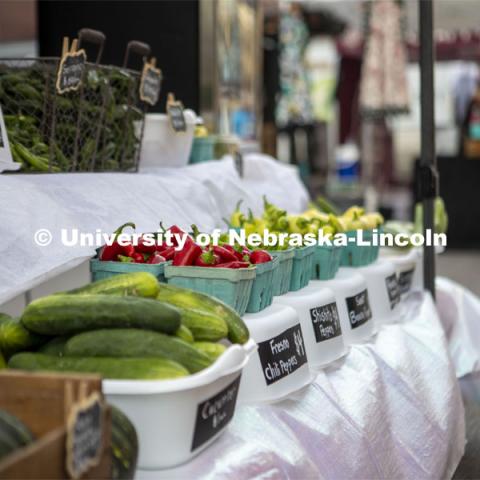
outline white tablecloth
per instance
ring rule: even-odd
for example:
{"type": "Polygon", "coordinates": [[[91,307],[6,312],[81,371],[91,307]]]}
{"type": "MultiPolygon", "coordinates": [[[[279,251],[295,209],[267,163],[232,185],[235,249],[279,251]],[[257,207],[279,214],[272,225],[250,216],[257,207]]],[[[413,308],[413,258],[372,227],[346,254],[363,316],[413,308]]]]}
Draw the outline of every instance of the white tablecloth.
{"type": "Polygon", "coordinates": [[[226,433],[210,447],[186,465],[162,472],[138,472],[137,478],[154,479],[192,478],[227,479],[273,478],[278,479],[362,479],[383,478],[388,479],[451,478],[463,454],[465,439],[464,411],[454,368],[450,360],[445,336],[433,303],[429,295],[418,295],[408,301],[408,321],[402,324],[383,326],[370,343],[354,346],[344,359],[318,375],[313,383],[287,400],[271,405],[240,406],[226,433]]]}
{"type": "Polygon", "coordinates": [[[80,245],[69,247],[61,243],[61,230],[75,228],[84,233],[94,233],[98,230],[110,234],[118,226],[128,221],[135,221],[138,232],[155,231],[162,219],[166,226],[175,223],[188,230],[195,223],[201,230],[210,231],[217,227],[227,227],[221,218],[229,217],[239,199],[244,199],[244,209],[251,207],[256,214],[262,210],[262,194],[288,211],[301,211],[307,207],[308,195],[294,167],[282,164],[267,156],[258,154],[245,156],[244,178],[240,178],[231,159],[175,169],[152,169],[149,173],[127,174],[0,175],[0,305],[19,294],[96,254],[94,248],[80,245]],[[34,243],[34,233],[40,229],[48,229],[54,238],[49,247],[40,247],[34,243]]]}

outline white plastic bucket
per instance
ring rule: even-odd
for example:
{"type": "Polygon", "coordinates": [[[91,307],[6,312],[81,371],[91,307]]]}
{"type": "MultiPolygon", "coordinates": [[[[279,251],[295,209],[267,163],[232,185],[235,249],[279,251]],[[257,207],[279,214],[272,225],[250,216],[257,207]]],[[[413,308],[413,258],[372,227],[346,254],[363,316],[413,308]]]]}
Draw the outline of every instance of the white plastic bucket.
{"type": "Polygon", "coordinates": [[[369,299],[376,325],[379,326],[383,324],[393,323],[401,320],[403,313],[403,306],[400,301],[401,297],[397,274],[393,262],[384,259],[380,259],[370,265],[353,269],[350,269],[362,275],[366,282],[369,294],[369,299]]]}
{"type": "Polygon", "coordinates": [[[130,419],[136,428],[139,440],[138,469],[156,470],[173,467],[189,460],[203,450],[223,432],[234,414],[239,389],[242,370],[247,363],[249,355],[255,350],[255,342],[251,339],[245,346],[232,345],[208,368],[190,376],[173,380],[157,381],[103,380],[103,391],[108,401],[122,410],[130,419]]]}
{"type": "Polygon", "coordinates": [[[338,311],[340,318],[344,342],[346,346],[365,341],[369,339],[374,333],[374,320],[369,298],[369,293],[365,279],[353,269],[341,267],[334,279],[324,281],[314,280],[309,283],[319,289],[325,288],[329,288],[335,293],[338,311]]]}
{"type": "Polygon", "coordinates": [[[335,295],[332,290],[326,288],[318,289],[316,285],[311,285],[294,292],[290,292],[284,295],[274,297],[274,304],[280,304],[290,306],[296,311],[301,323],[309,364],[312,369],[324,366],[338,359],[346,353],[335,295]]]}
{"type": "Polygon", "coordinates": [[[168,115],[155,113],[147,114],[145,118],[144,134],[142,144],[140,156],[140,169],[147,169],[153,167],[181,167],[187,165],[189,158],[193,140],[196,120],[196,114],[192,110],[186,109],[184,113],[187,128],[185,132],[175,132],[172,127],[169,120],[168,115]]]}
{"type": "Polygon", "coordinates": [[[252,354],[244,371],[240,391],[240,399],[241,403],[262,402],[272,402],[277,401],[307,385],[312,381],[301,323],[295,310],[285,305],[275,304],[257,313],[245,314],[243,318],[248,327],[252,337],[258,345],[256,353],[252,354]]]}

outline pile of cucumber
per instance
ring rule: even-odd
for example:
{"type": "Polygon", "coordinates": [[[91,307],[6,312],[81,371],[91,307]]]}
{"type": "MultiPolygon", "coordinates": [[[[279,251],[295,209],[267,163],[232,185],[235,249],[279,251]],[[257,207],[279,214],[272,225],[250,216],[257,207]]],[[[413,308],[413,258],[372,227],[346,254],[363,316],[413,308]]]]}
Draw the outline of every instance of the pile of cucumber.
{"type": "Polygon", "coordinates": [[[206,295],[166,284],[159,284],[154,276],[144,271],[110,277],[69,292],[55,294],[35,300],[26,307],[20,319],[0,318],[0,350],[8,359],[8,367],[13,369],[97,373],[108,379],[124,379],[149,380],[172,379],[196,373],[211,365],[226,349],[225,342],[217,343],[227,339],[233,343],[245,343],[249,337],[248,329],[236,312],[224,304],[206,295]]]}

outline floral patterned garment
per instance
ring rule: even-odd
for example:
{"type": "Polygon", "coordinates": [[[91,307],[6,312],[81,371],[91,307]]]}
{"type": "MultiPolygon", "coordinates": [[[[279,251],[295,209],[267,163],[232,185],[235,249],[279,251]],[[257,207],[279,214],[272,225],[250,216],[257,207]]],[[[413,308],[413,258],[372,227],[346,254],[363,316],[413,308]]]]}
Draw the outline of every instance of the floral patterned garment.
{"type": "Polygon", "coordinates": [[[276,119],[278,127],[284,127],[290,125],[305,125],[313,122],[313,114],[304,61],[304,52],[309,36],[308,30],[303,20],[296,12],[286,12],[281,15],[279,39],[280,47],[279,62],[280,78],[279,83],[280,89],[276,112],[276,119]]]}
{"type": "Polygon", "coordinates": [[[360,109],[363,116],[383,117],[388,115],[408,112],[409,98],[406,72],[407,68],[407,56],[401,30],[401,10],[398,4],[393,0],[377,0],[372,3],[368,27],[368,36],[365,48],[360,87],[360,109]]]}

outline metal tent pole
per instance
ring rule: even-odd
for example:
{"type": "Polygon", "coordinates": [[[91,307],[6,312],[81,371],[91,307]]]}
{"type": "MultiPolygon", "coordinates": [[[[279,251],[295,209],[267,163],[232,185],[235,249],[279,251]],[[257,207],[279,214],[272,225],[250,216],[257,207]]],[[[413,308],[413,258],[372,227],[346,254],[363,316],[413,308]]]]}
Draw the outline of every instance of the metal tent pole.
{"type": "MultiPolygon", "coordinates": [[[[438,178],[436,164],[435,139],[434,94],[434,61],[433,26],[433,0],[418,0],[419,8],[420,54],[420,76],[421,112],[421,148],[420,171],[420,193],[423,203],[423,225],[424,233],[429,228],[433,233],[434,223],[434,201],[438,188],[438,178]]],[[[435,299],[435,252],[433,246],[424,246],[424,287],[431,292],[435,299]]]]}

